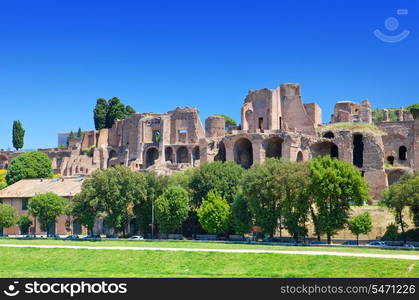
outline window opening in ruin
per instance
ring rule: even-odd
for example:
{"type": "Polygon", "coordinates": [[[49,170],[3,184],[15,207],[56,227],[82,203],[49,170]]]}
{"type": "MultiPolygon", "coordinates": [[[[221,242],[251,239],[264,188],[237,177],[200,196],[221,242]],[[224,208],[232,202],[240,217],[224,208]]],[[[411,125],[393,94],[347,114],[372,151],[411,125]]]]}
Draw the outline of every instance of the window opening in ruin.
{"type": "Polygon", "coordinates": [[[394,165],[394,156],[389,156],[388,155],[387,160],[390,165],[394,165]]]}
{"type": "Polygon", "coordinates": [[[325,138],[329,139],[333,139],[335,137],[333,133],[334,132],[329,132],[331,131],[327,132],[322,136],[325,138]]]}
{"type": "Polygon", "coordinates": [[[399,146],[399,159],[402,160],[406,160],[407,158],[407,148],[405,146],[401,146],[400,148],[399,146]]]}
{"type": "Polygon", "coordinates": [[[173,163],[173,149],[171,147],[167,147],[165,150],[165,161],[171,161],[169,162],[173,163]]]}
{"type": "Polygon", "coordinates": [[[218,161],[225,162],[226,160],[226,151],[225,146],[223,142],[220,142],[218,146],[218,152],[216,156],[214,157],[214,161],[218,161]]]}
{"type": "Polygon", "coordinates": [[[177,151],[177,163],[189,163],[189,152],[187,148],[185,147],[180,147],[177,151]]]}
{"type": "Polygon", "coordinates": [[[251,167],[253,163],[253,150],[251,142],[247,139],[245,138],[241,138],[235,143],[234,150],[234,158],[235,162],[241,165],[242,167],[247,169],[251,167]]]}
{"type": "Polygon", "coordinates": [[[259,118],[259,121],[258,126],[259,130],[261,130],[262,132],[263,128],[263,118],[259,118]]]}
{"type": "Polygon", "coordinates": [[[361,168],[363,167],[363,155],[364,149],[363,136],[359,134],[355,134],[353,137],[353,164],[358,167],[361,168]]]}
{"type": "Polygon", "coordinates": [[[147,168],[155,164],[155,162],[158,158],[159,157],[159,153],[157,149],[153,147],[153,148],[148,149],[146,153],[146,166],[147,168]]]}
{"type": "Polygon", "coordinates": [[[269,158],[281,158],[282,156],[282,144],[283,140],[282,139],[277,137],[275,137],[268,139],[265,143],[266,157],[269,158]]]}
{"type": "Polygon", "coordinates": [[[339,150],[338,148],[334,143],[331,147],[330,152],[330,156],[333,158],[339,158],[339,150]]]}
{"type": "Polygon", "coordinates": [[[282,129],[282,117],[280,117],[279,120],[279,125],[281,131],[282,129]]]}
{"type": "Polygon", "coordinates": [[[300,150],[297,155],[297,157],[296,161],[298,162],[302,162],[303,160],[303,154],[300,150]]]}

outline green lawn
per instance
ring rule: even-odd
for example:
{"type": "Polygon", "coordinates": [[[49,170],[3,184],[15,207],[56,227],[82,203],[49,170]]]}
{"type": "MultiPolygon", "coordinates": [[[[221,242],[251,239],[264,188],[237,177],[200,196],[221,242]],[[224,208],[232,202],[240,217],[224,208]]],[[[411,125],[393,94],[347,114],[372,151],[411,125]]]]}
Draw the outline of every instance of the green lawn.
{"type": "Polygon", "coordinates": [[[99,241],[95,242],[89,241],[73,241],[51,240],[27,240],[5,239],[0,239],[0,244],[4,244],[53,245],[96,246],[101,246],[144,247],[184,248],[231,249],[255,249],[301,251],[327,251],[338,252],[361,253],[395,254],[414,254],[419,255],[419,251],[415,250],[397,250],[375,249],[367,248],[345,247],[306,247],[280,246],[258,245],[234,243],[206,242],[178,241],[129,241],[125,240],[115,241],[99,241]]]}
{"type": "Polygon", "coordinates": [[[363,258],[327,256],[239,253],[181,252],[112,250],[62,249],[10,248],[0,248],[0,277],[26,278],[31,277],[86,277],[90,278],[105,277],[117,278],[124,277],[247,277],[391,277],[419,277],[419,269],[417,261],[389,259],[363,258]]]}

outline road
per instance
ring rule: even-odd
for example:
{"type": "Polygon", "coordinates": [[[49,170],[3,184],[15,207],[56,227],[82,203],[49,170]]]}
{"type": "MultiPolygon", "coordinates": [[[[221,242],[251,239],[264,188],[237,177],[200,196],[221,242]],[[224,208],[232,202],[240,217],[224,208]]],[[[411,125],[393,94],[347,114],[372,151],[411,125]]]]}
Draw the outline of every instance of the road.
{"type": "Polygon", "coordinates": [[[387,254],[365,253],[336,252],[330,251],[297,251],[275,250],[240,249],[216,249],[194,248],[172,248],[150,247],[121,247],[117,246],[113,247],[93,246],[75,246],[53,245],[24,245],[0,244],[0,247],[25,248],[52,249],[76,249],[99,250],[109,250],[132,251],[159,251],[182,252],[206,252],[229,253],[238,253],[261,254],[265,253],[274,254],[309,255],[321,255],[345,257],[360,257],[371,258],[394,259],[415,260],[419,260],[419,255],[401,254],[387,254]]]}

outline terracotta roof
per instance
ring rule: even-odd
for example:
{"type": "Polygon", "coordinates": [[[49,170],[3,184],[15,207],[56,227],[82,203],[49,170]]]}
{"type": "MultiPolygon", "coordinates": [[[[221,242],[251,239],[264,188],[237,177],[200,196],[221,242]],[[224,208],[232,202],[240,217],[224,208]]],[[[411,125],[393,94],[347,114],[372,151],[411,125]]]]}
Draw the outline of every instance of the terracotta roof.
{"type": "Polygon", "coordinates": [[[5,198],[30,198],[39,194],[51,192],[63,197],[68,197],[73,196],[80,192],[84,177],[67,177],[67,178],[45,179],[28,179],[22,180],[16,183],[11,185],[0,191],[0,199],[5,198]]]}

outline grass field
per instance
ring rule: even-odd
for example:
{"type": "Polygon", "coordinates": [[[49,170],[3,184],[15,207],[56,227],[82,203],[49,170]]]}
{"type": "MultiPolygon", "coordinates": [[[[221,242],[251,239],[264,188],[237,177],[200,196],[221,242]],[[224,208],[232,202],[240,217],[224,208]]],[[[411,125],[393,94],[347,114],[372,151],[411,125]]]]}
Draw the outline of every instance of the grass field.
{"type": "Polygon", "coordinates": [[[350,247],[305,247],[258,245],[234,243],[206,242],[178,241],[129,241],[125,240],[113,241],[99,241],[95,242],[91,241],[73,241],[51,240],[27,240],[5,239],[0,239],[0,244],[37,245],[57,245],[80,246],[104,246],[109,247],[113,246],[132,247],[149,247],[172,248],[195,248],[218,249],[249,249],[272,250],[306,251],[328,251],[337,252],[360,253],[394,254],[415,254],[419,255],[419,251],[378,249],[350,247]]]}
{"type": "Polygon", "coordinates": [[[0,277],[16,278],[45,277],[86,277],[90,278],[105,277],[111,278],[132,277],[140,278],[145,277],[220,277],[224,278],[239,277],[355,277],[419,277],[419,270],[418,261],[390,259],[297,255],[241,253],[180,252],[100,250],[70,249],[4,248],[0,248],[0,277]]]}

